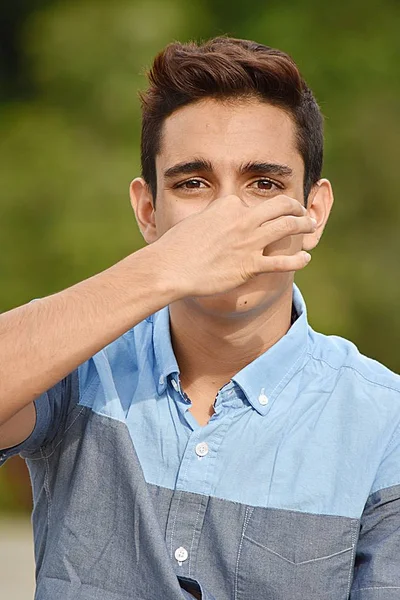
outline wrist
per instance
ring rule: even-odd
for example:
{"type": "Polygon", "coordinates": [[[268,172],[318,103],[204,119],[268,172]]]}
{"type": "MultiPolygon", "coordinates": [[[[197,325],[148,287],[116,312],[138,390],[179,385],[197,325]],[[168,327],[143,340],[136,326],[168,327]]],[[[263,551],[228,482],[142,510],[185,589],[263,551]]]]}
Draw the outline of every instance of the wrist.
{"type": "Polygon", "coordinates": [[[145,280],[147,290],[154,299],[158,309],[184,297],[185,293],[183,284],[183,279],[174,268],[174,260],[169,255],[168,250],[161,249],[157,241],[142,248],[133,254],[129,256],[127,260],[131,262],[130,268],[136,273],[141,272],[145,280]]]}

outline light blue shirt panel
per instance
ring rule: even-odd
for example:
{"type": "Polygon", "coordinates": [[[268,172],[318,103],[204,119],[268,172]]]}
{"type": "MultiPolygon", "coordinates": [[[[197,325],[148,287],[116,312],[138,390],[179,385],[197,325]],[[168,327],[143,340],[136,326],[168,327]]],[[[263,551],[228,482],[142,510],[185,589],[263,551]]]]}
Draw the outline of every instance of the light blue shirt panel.
{"type": "Polygon", "coordinates": [[[82,366],[79,371],[81,402],[98,414],[126,422],[147,481],[156,485],[214,496],[255,506],[282,508],[314,513],[359,517],[369,494],[380,486],[400,484],[399,447],[395,442],[400,419],[400,378],[377,363],[360,355],[354,345],[340,338],[318,335],[308,326],[304,302],[295,286],[294,301],[299,317],[285,336],[268,351],[238,373],[219,392],[215,405],[215,413],[205,427],[200,427],[188,411],[190,404],[180,388],[178,367],[171,344],[168,307],[145,320],[82,366]],[[199,457],[195,446],[205,442],[208,446],[207,456],[199,457]],[[269,399],[263,406],[258,400],[261,394],[269,399]]]}

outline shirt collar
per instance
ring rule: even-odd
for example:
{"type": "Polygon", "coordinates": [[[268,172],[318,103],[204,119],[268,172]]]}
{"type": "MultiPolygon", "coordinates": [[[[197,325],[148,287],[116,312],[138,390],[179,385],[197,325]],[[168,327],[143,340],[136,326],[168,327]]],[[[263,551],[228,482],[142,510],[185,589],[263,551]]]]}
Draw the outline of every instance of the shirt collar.
{"type": "Polygon", "coordinates": [[[153,345],[155,357],[158,380],[157,384],[158,388],[158,393],[161,394],[166,390],[168,376],[174,373],[179,374],[180,371],[172,346],[170,331],[170,322],[169,307],[166,306],[149,318],[153,320],[153,345]]]}
{"type": "Polygon", "coordinates": [[[303,365],[307,349],[308,329],[307,316],[305,303],[298,287],[293,285],[293,304],[297,314],[297,318],[288,331],[280,340],[264,353],[236,374],[232,379],[242,390],[250,404],[262,415],[267,415],[274,401],[293,376],[303,365]]]}
{"type": "MultiPolygon", "coordinates": [[[[250,404],[262,415],[266,415],[269,411],[273,402],[291,378],[302,367],[307,348],[308,326],[305,302],[297,286],[293,285],[293,304],[298,317],[284,336],[268,350],[236,374],[232,379],[242,390],[250,404]]],[[[167,306],[156,313],[147,320],[153,320],[153,344],[156,362],[158,393],[162,394],[165,390],[168,376],[174,373],[179,374],[179,367],[171,344],[169,307],[167,306]]]]}

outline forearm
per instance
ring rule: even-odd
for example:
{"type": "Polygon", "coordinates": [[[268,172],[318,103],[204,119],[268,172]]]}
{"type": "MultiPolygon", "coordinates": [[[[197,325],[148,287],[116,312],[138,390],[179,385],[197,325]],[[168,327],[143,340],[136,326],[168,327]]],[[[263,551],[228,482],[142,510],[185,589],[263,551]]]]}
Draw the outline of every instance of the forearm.
{"type": "Polygon", "coordinates": [[[308,263],[307,254],[300,251],[292,255],[264,256],[264,249],[272,244],[289,236],[315,231],[316,224],[305,214],[305,210],[297,200],[282,196],[251,209],[236,196],[217,199],[206,209],[184,219],[161,236],[157,241],[133,254],[104,272],[59,293],[0,315],[0,426],[98,351],[148,316],[172,302],[187,296],[210,295],[234,289],[259,273],[299,270],[308,263]]]}
{"type": "Polygon", "coordinates": [[[6,421],[94,354],[148,316],[177,298],[176,288],[169,284],[168,278],[158,265],[157,252],[150,246],[135,253],[102,273],[58,293],[15,309],[0,315],[0,425],[6,421]]]}

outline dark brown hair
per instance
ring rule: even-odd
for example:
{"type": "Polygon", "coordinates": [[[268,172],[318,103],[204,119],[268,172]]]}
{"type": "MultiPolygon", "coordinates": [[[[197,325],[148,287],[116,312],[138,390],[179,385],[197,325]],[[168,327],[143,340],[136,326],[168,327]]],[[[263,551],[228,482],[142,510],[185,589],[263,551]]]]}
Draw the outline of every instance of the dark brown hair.
{"type": "Polygon", "coordinates": [[[316,100],[300,74],[295,62],[284,52],[250,41],[218,36],[201,45],[194,43],[171,43],[157,55],[148,76],[150,85],[146,92],[140,95],[142,103],[142,128],[141,151],[142,175],[149,186],[155,203],[157,188],[155,159],[160,150],[163,121],[178,108],[205,98],[229,99],[254,97],[280,107],[291,115],[295,125],[298,150],[303,159],[305,168],[304,185],[304,196],[306,201],[312,186],[321,176],[323,156],[323,119],[316,100]]]}

